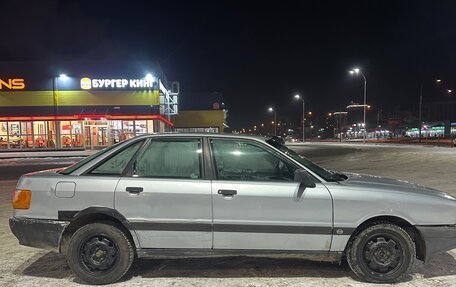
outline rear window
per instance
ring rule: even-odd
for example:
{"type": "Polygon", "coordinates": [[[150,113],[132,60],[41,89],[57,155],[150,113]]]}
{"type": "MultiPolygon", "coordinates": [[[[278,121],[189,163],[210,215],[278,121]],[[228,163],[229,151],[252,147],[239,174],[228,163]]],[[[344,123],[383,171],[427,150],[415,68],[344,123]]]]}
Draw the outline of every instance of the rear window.
{"type": "Polygon", "coordinates": [[[61,174],[67,175],[70,174],[82,166],[91,161],[110,151],[115,148],[119,146],[120,143],[116,143],[118,144],[113,145],[102,150],[85,158],[78,162],[64,169],[59,172],[61,174]]]}
{"type": "Polygon", "coordinates": [[[121,175],[127,165],[138,150],[140,148],[144,141],[139,141],[128,146],[115,154],[101,164],[99,165],[90,172],[92,174],[117,175],[121,175]]]}

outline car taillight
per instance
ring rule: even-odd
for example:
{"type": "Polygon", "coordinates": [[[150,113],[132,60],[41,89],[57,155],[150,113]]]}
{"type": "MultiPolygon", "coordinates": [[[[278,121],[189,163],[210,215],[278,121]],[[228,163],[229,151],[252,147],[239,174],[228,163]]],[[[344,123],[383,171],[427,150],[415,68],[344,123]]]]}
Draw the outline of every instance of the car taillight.
{"type": "Polygon", "coordinates": [[[30,190],[16,190],[13,197],[12,202],[14,210],[15,209],[28,209],[30,208],[31,198],[32,195],[30,190]]]}

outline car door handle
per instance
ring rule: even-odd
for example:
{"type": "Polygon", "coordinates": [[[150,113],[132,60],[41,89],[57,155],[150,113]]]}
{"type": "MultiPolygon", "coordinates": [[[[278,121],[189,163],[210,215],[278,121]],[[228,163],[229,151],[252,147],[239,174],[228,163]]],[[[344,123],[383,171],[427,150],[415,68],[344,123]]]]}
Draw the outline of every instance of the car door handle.
{"type": "Polygon", "coordinates": [[[233,196],[237,194],[237,191],[235,190],[218,190],[218,194],[222,194],[224,196],[233,196]]]}
{"type": "Polygon", "coordinates": [[[126,187],[126,191],[130,193],[139,193],[143,192],[143,187],[126,187]]]}

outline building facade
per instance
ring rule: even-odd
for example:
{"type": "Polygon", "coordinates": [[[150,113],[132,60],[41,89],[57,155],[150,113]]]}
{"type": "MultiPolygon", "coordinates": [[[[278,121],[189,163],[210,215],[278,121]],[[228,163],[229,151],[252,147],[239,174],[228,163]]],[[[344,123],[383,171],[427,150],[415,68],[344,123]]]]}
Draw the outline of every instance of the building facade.
{"type": "Polygon", "coordinates": [[[223,93],[214,92],[212,93],[182,93],[182,95],[179,99],[179,114],[172,117],[172,120],[174,124],[174,130],[178,132],[200,132],[223,133],[228,126],[227,123],[227,117],[228,111],[223,99],[223,93]]]}
{"type": "Polygon", "coordinates": [[[99,149],[141,134],[166,131],[172,129],[171,115],[177,113],[177,93],[173,93],[167,89],[167,80],[159,65],[152,62],[80,63],[61,63],[57,64],[41,63],[25,63],[9,62],[0,64],[0,150],[84,149],[99,149]]]}

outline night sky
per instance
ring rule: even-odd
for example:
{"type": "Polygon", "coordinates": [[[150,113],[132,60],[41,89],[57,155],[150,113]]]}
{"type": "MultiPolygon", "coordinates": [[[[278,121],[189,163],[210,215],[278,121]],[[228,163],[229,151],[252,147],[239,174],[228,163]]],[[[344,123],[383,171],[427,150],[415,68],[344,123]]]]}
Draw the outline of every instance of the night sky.
{"type": "Polygon", "coordinates": [[[291,98],[297,92],[304,95],[308,108],[318,117],[347,105],[352,100],[362,102],[362,79],[349,76],[348,69],[354,66],[361,68],[368,80],[368,103],[389,113],[395,110],[415,110],[418,104],[420,83],[424,83],[424,102],[436,99],[456,100],[456,94],[446,96],[442,88],[435,88],[433,81],[438,78],[442,79],[446,88],[454,88],[456,60],[456,1],[238,1],[130,1],[2,1],[0,23],[2,38],[0,42],[0,61],[22,61],[35,60],[58,61],[96,61],[137,60],[158,61],[170,80],[180,81],[182,97],[189,93],[222,92],[230,113],[229,124],[234,128],[251,126],[268,117],[266,109],[270,104],[276,107],[279,118],[287,117],[295,121],[300,120],[301,106],[291,98]]]}

